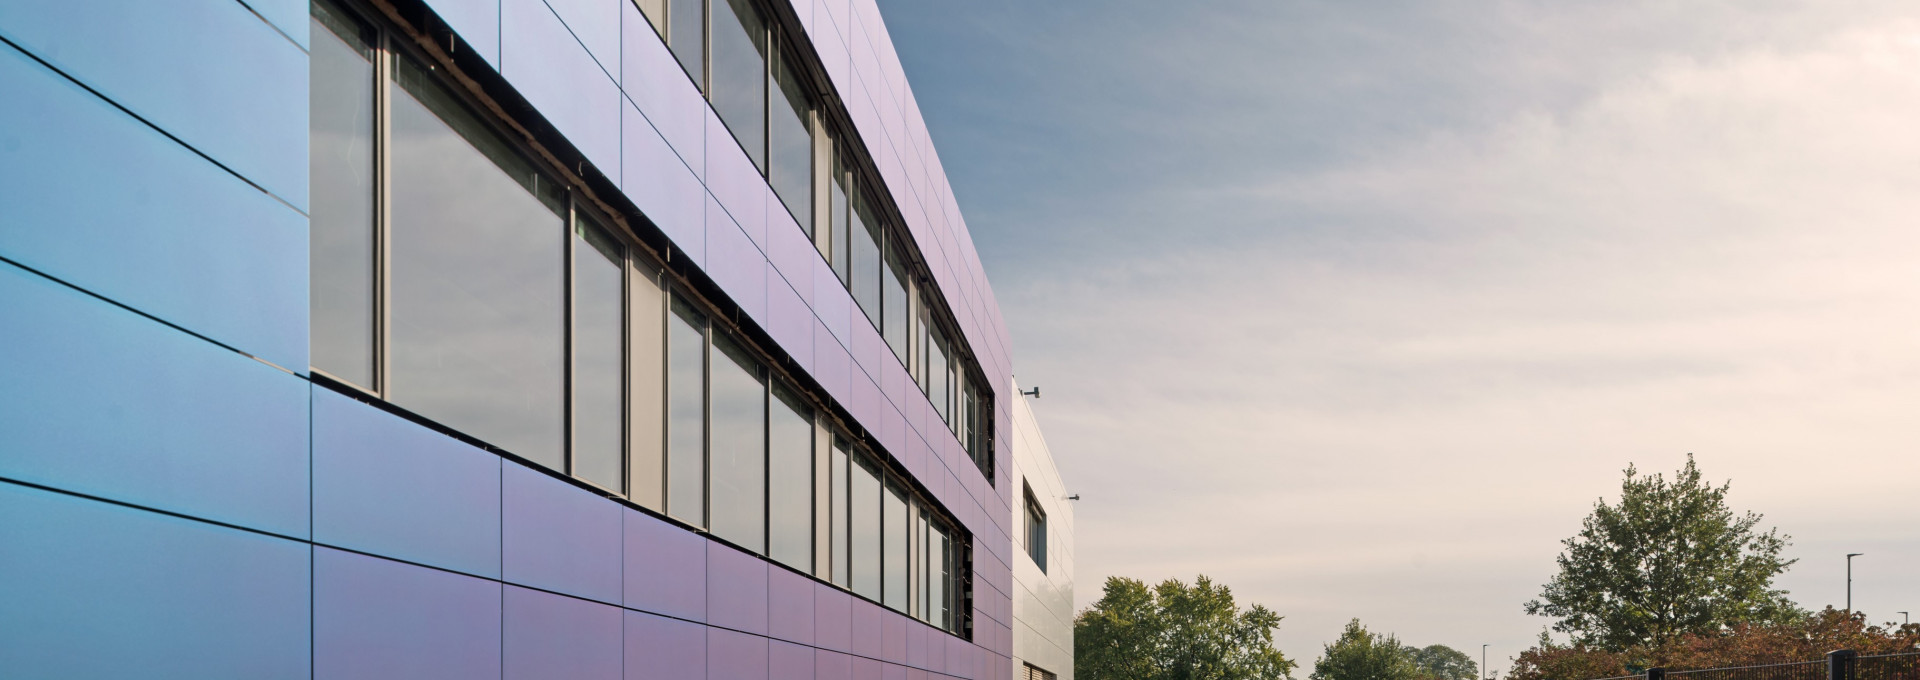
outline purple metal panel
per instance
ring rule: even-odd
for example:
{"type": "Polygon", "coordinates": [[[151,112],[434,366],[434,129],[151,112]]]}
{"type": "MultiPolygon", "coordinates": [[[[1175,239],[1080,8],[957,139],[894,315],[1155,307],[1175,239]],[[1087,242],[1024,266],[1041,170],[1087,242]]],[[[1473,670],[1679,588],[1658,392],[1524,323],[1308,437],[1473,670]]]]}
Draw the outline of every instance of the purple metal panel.
{"type": "Polygon", "coordinates": [[[707,168],[704,176],[709,190],[755,244],[765,243],[768,186],[757,168],[726,127],[709,108],[706,125],[707,168]]]}
{"type": "Polygon", "coordinates": [[[706,621],[706,579],[707,539],[640,511],[626,510],[624,514],[624,605],[628,607],[694,621],[706,621]]]}
{"type": "Polygon", "coordinates": [[[616,680],[622,676],[623,655],[623,613],[618,607],[507,585],[503,594],[502,676],[504,680],[543,680],[551,678],[567,678],[616,680]]]}
{"type": "Polygon", "coordinates": [[[878,432],[882,411],[891,411],[891,407],[884,404],[879,389],[872,381],[857,369],[851,372],[852,390],[852,399],[846,406],[857,421],[868,430],[878,432]]]}
{"type": "Polygon", "coordinates": [[[923,666],[934,671],[944,673],[947,669],[947,661],[949,645],[949,641],[957,639],[943,631],[931,631],[927,637],[926,657],[923,666]]]}
{"type": "Polygon", "coordinates": [[[754,243],[716,203],[709,199],[707,214],[707,258],[704,269],[746,314],[764,327],[766,316],[766,261],[763,254],[754,243]]]}
{"type": "Polygon", "coordinates": [[[881,606],[866,600],[855,598],[851,610],[851,652],[855,655],[877,659],[882,657],[885,651],[883,618],[888,614],[881,606]]]}
{"type": "Polygon", "coordinates": [[[896,663],[888,663],[883,666],[883,671],[882,676],[883,680],[907,680],[907,667],[896,663]]]}
{"type": "Polygon", "coordinates": [[[501,458],[327,389],[314,387],[312,397],[313,532],[315,541],[492,578],[500,577],[501,545],[501,458]]]}
{"type": "Polygon", "coordinates": [[[705,193],[696,175],[684,164],[642,114],[629,103],[622,106],[622,158],[621,187],[628,198],[677,245],[700,263],[705,261],[705,193]]]}
{"type": "Polygon", "coordinates": [[[815,654],[814,669],[815,680],[850,680],[852,673],[852,658],[844,654],[836,652],[823,650],[816,650],[815,654]]]}
{"type": "MultiPolygon", "coordinates": [[[[845,29],[849,24],[850,12],[848,5],[848,0],[816,0],[815,4],[817,17],[821,17],[832,25],[826,27],[837,31],[837,38],[844,43],[845,29]]],[[[816,18],[815,23],[816,27],[824,26],[822,18],[816,18]]],[[[820,39],[814,39],[817,44],[820,39]]]]}
{"type": "Polygon", "coordinates": [[[768,680],[768,640],[762,637],[716,628],[708,628],[708,676],[709,680],[768,680]]]}
{"type": "Polygon", "coordinates": [[[541,0],[502,0],[501,72],[521,94],[604,174],[618,182],[620,171],[620,95],[616,83],[541,0]]]}
{"type": "Polygon", "coordinates": [[[450,27],[491,65],[497,70],[500,64],[500,17],[498,0],[429,0],[428,4],[450,27]]]}
{"type": "Polygon", "coordinates": [[[815,582],[803,576],[780,568],[770,568],[768,588],[768,629],[771,637],[806,645],[813,645],[815,582]]]}
{"type": "Polygon", "coordinates": [[[631,2],[622,2],[622,63],[620,73],[622,90],[698,177],[705,177],[705,132],[707,105],[699,90],[645,18],[631,2]]]}
{"type": "Polygon", "coordinates": [[[884,663],[872,658],[855,656],[851,661],[851,679],[856,680],[882,680],[884,673],[884,663]]]}
{"type": "Polygon", "coordinates": [[[769,614],[768,607],[768,564],[759,557],[716,542],[709,542],[707,550],[707,621],[709,625],[720,626],[763,636],[768,633],[769,614]]]}
{"type": "Polygon", "coordinates": [[[704,625],[642,613],[627,611],[625,615],[624,641],[625,680],[682,680],[707,677],[707,629],[704,625]]]}
{"type": "Polygon", "coordinates": [[[769,643],[769,680],[815,680],[815,671],[814,650],[810,647],[775,640],[769,643]]]}
{"type": "Polygon", "coordinates": [[[827,389],[827,395],[840,404],[852,403],[853,387],[852,379],[853,357],[847,355],[847,348],[843,347],[819,320],[815,319],[813,323],[813,379],[820,381],[820,385],[827,389]]]}
{"type": "Polygon", "coordinates": [[[813,630],[815,646],[823,649],[844,652],[851,651],[851,612],[855,597],[828,584],[814,583],[814,621],[813,630]]]}
{"type": "Polygon", "coordinates": [[[851,347],[852,327],[855,310],[849,293],[829,264],[823,258],[812,264],[814,290],[810,302],[817,316],[842,346],[851,347]]]}
{"type": "Polygon", "coordinates": [[[904,664],[907,660],[907,631],[910,625],[914,625],[906,615],[889,610],[882,614],[882,659],[892,664],[904,664]]]}
{"type": "Polygon", "coordinates": [[[929,673],[922,668],[910,667],[907,670],[907,676],[906,680],[929,680],[929,673]]]}
{"type": "Polygon", "coordinates": [[[622,601],[621,508],[609,500],[510,461],[502,466],[502,575],[506,581],[609,603],[622,601]]]}
{"type": "MultiPolygon", "coordinates": [[[[621,6],[633,4],[622,0],[546,0],[546,3],[603,69],[617,79],[621,71],[621,6]]],[[[510,3],[518,0],[503,0],[510,3]]]]}
{"type": "Polygon", "coordinates": [[[767,286],[767,330],[777,343],[807,372],[812,373],[814,361],[813,347],[815,320],[811,312],[799,295],[770,263],[766,274],[767,286]]]}
{"type": "Polygon", "coordinates": [[[406,678],[449,679],[501,677],[502,586],[497,582],[317,546],[313,550],[313,674],[316,679],[406,678]]]}
{"type": "Polygon", "coordinates": [[[913,437],[907,429],[904,417],[890,404],[882,404],[880,408],[879,423],[879,439],[882,446],[889,452],[903,451],[909,438],[913,437]]]}
{"type": "Polygon", "coordinates": [[[907,628],[907,646],[906,663],[910,666],[918,668],[925,668],[927,664],[928,635],[934,630],[917,621],[909,624],[907,628]]]}
{"type": "MultiPolygon", "coordinates": [[[[883,369],[884,365],[883,361],[890,362],[896,361],[883,339],[865,315],[856,306],[853,319],[850,324],[851,328],[852,342],[848,345],[859,371],[876,383],[884,377],[883,369]]],[[[877,390],[876,398],[884,397],[884,390],[877,390]]]]}
{"type": "MultiPolygon", "coordinates": [[[[846,36],[849,34],[845,23],[830,22],[816,22],[817,37],[814,41],[816,52],[821,60],[836,95],[843,99],[852,92],[852,82],[851,60],[846,36]]],[[[822,0],[821,9],[829,9],[836,1],[843,2],[845,0],[822,0]]]]}
{"type": "Polygon", "coordinates": [[[811,239],[810,235],[800,227],[783,207],[775,205],[768,211],[769,217],[768,232],[766,241],[768,258],[781,274],[810,306],[813,297],[814,287],[814,263],[824,261],[811,239]]]}
{"type": "Polygon", "coordinates": [[[873,376],[879,384],[888,402],[897,410],[904,411],[910,398],[917,397],[917,389],[899,357],[892,353],[890,345],[887,352],[877,366],[878,370],[873,376]]]}

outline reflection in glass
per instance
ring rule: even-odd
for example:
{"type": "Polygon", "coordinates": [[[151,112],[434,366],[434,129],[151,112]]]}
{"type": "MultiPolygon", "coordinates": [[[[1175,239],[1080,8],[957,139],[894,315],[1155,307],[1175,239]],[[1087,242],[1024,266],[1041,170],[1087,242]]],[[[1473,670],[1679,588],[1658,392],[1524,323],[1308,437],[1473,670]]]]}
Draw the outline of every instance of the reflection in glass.
{"type": "Polygon", "coordinates": [[[667,513],[696,526],[706,526],[706,407],[704,318],[676,296],[668,323],[667,354],[667,513]]]}
{"type": "Polygon", "coordinates": [[[768,180],[788,210],[796,219],[805,233],[812,233],[813,211],[813,141],[810,132],[810,109],[806,103],[804,87],[781,52],[776,52],[771,86],[773,95],[770,103],[768,180]]]}
{"type": "Polygon", "coordinates": [[[710,446],[709,455],[711,490],[710,516],[711,530],[715,535],[756,552],[764,553],[766,534],[766,455],[765,446],[766,388],[760,377],[759,367],[736,344],[716,334],[712,342],[714,349],[710,363],[710,446]]]}
{"type": "Polygon", "coordinates": [[[715,111],[759,170],[766,172],[765,115],[767,107],[766,30],[757,11],[745,0],[712,0],[712,104],[715,111]]]}
{"type": "Polygon", "coordinates": [[[928,589],[930,569],[928,546],[930,545],[930,533],[928,511],[925,507],[916,503],[913,526],[914,541],[918,551],[914,574],[914,582],[912,586],[915,592],[914,616],[927,621],[931,621],[928,589]]]}
{"type": "Polygon", "coordinates": [[[669,0],[668,17],[669,22],[668,45],[685,71],[702,91],[706,90],[705,65],[705,0],[669,0]]]}
{"type": "Polygon", "coordinates": [[[903,365],[909,365],[908,354],[909,329],[908,302],[905,284],[907,277],[904,261],[897,250],[889,249],[883,276],[883,336],[903,365]]]}
{"type": "Polygon", "coordinates": [[[832,579],[834,583],[843,587],[850,587],[848,564],[849,538],[849,496],[848,492],[849,454],[844,441],[836,439],[830,459],[831,494],[830,505],[831,524],[830,553],[832,579]]]}
{"type": "Polygon", "coordinates": [[[851,286],[849,249],[852,242],[849,229],[848,190],[848,177],[842,166],[841,153],[832,153],[831,171],[832,175],[830,198],[830,223],[832,231],[829,245],[832,252],[829,258],[831,266],[844,285],[851,286]]]}
{"type": "Polygon", "coordinates": [[[909,587],[908,566],[910,551],[910,525],[908,521],[907,500],[901,488],[895,484],[888,483],[884,500],[883,530],[884,534],[884,604],[902,612],[907,612],[909,587]]]}
{"type": "Polygon", "coordinates": [[[881,598],[881,483],[879,473],[862,460],[856,460],[850,472],[850,562],[849,567],[851,588],[854,592],[877,601],[881,598]]]}
{"type": "Polygon", "coordinates": [[[852,215],[849,261],[850,280],[849,287],[853,297],[877,330],[881,326],[880,289],[880,270],[882,270],[879,226],[873,220],[866,201],[856,194],[852,215]]]}
{"type": "Polygon", "coordinates": [[[574,475],[617,493],[623,492],[624,336],[623,255],[619,245],[601,229],[578,217],[574,239],[573,336],[573,436],[570,448],[574,475]]]}
{"type": "Polygon", "coordinates": [[[929,618],[936,626],[949,630],[953,630],[948,585],[951,581],[950,552],[950,540],[944,526],[934,522],[931,530],[932,534],[928,542],[929,588],[928,601],[931,609],[929,618]]]}
{"type": "Polygon", "coordinates": [[[930,341],[927,346],[925,369],[928,383],[928,398],[943,421],[952,422],[950,415],[951,407],[950,368],[948,356],[948,345],[945,335],[938,326],[931,326],[930,341]]]}
{"type": "Polygon", "coordinates": [[[813,429],[810,410],[799,397],[777,383],[773,390],[775,396],[768,410],[769,554],[772,558],[804,571],[812,569],[813,455],[813,429]]]}
{"type": "Polygon", "coordinates": [[[409,60],[397,58],[391,95],[391,402],[556,470],[563,469],[564,389],[564,195],[561,188],[538,173],[458,103],[454,97],[409,60]]]}
{"type": "Polygon", "coordinates": [[[310,89],[310,319],[311,366],[367,389],[375,388],[375,251],[374,120],[375,76],[370,31],[316,3],[312,5],[310,89]]]}

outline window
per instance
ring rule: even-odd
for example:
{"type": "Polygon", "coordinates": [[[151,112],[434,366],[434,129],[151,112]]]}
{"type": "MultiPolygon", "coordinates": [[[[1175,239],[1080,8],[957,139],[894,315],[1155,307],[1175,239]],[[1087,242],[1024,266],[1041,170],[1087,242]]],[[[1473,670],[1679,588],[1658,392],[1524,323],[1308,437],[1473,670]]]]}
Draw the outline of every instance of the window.
{"type": "Polygon", "coordinates": [[[903,366],[911,366],[908,343],[910,338],[909,307],[906,284],[907,277],[905,264],[898,248],[889,247],[886,251],[887,255],[882,280],[882,329],[884,338],[903,366]]]}
{"type": "Polygon", "coordinates": [[[654,14],[648,14],[657,31],[664,25],[667,29],[662,32],[671,50],[687,74],[702,91],[706,90],[705,66],[706,62],[706,0],[643,0],[641,6],[643,11],[651,9],[656,13],[664,9],[667,16],[663,21],[654,14]]]}
{"type": "Polygon", "coordinates": [[[951,369],[949,361],[948,344],[945,335],[936,324],[930,324],[929,340],[927,344],[925,373],[928,377],[927,382],[927,395],[935,410],[944,422],[953,422],[951,415],[951,369]]]}
{"type": "Polygon", "coordinates": [[[709,410],[709,456],[711,492],[709,507],[711,530],[715,535],[756,552],[765,553],[766,465],[765,439],[766,388],[758,365],[736,343],[715,335],[709,366],[710,405],[709,410]]]}
{"type": "Polygon", "coordinates": [[[850,588],[856,593],[877,601],[882,599],[881,553],[882,549],[881,497],[882,491],[880,473],[866,461],[856,459],[850,470],[849,518],[850,556],[849,564],[850,588]]]}
{"type": "Polygon", "coordinates": [[[624,254],[621,246],[600,227],[583,218],[577,218],[572,244],[575,274],[572,301],[572,388],[573,438],[571,446],[573,475],[617,493],[623,493],[625,450],[625,345],[624,254]]]}
{"type": "Polygon", "coordinates": [[[768,181],[804,233],[812,233],[814,180],[814,144],[811,133],[812,113],[807,101],[806,89],[782,51],[776,51],[770,78],[769,146],[768,181]]]}
{"type": "Polygon", "coordinates": [[[851,214],[848,270],[850,278],[848,286],[853,298],[876,329],[881,327],[881,299],[880,282],[882,265],[881,258],[881,234],[878,223],[872,218],[867,201],[855,192],[851,214]]]}
{"type": "Polygon", "coordinates": [[[1023,664],[1022,675],[1016,680],[1057,680],[1056,674],[1045,670],[1031,664],[1023,664]]]}
{"type": "Polygon", "coordinates": [[[1047,569],[1047,531],[1046,516],[1029,485],[1024,487],[1025,520],[1025,540],[1027,553],[1044,574],[1047,569]]]}
{"type": "Polygon", "coordinates": [[[666,513],[696,526],[706,527],[706,363],[705,318],[676,296],[672,304],[672,315],[669,320],[666,352],[667,374],[667,474],[666,513]]]}
{"type": "Polygon", "coordinates": [[[848,486],[850,482],[849,457],[847,442],[842,439],[836,439],[830,457],[831,509],[830,568],[832,582],[843,587],[851,588],[849,568],[850,542],[850,500],[848,486]]]}
{"type": "Polygon", "coordinates": [[[714,110],[762,174],[767,170],[766,148],[767,90],[768,81],[766,60],[768,35],[757,9],[745,0],[709,0],[711,15],[711,70],[710,99],[714,110]]]}
{"type": "Polygon", "coordinates": [[[372,32],[347,17],[315,3],[311,20],[310,178],[311,194],[310,248],[313,274],[310,295],[312,363],[339,379],[367,389],[374,387],[376,226],[375,221],[375,114],[376,76],[372,32]]]}
{"type": "Polygon", "coordinates": [[[843,284],[851,290],[852,276],[850,267],[852,243],[850,221],[849,187],[850,177],[843,166],[841,153],[832,153],[830,165],[829,226],[830,232],[826,240],[828,256],[832,268],[843,284]]]}
{"type": "Polygon", "coordinates": [[[804,572],[813,570],[813,548],[814,430],[810,410],[793,391],[776,384],[768,415],[768,469],[769,489],[768,500],[770,527],[769,556],[804,572]]]}
{"type": "Polygon", "coordinates": [[[885,534],[883,563],[884,579],[884,604],[905,613],[908,608],[909,589],[910,527],[908,520],[908,507],[906,494],[897,483],[889,481],[883,503],[883,526],[885,534]]]}

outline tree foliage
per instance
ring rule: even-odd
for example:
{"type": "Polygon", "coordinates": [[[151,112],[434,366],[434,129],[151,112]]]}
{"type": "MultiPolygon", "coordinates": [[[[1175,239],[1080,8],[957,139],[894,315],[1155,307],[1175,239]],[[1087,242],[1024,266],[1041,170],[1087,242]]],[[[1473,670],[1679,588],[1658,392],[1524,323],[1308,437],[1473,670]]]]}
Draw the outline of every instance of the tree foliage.
{"type": "Polygon", "coordinates": [[[1658,473],[1640,477],[1633,466],[1627,467],[1618,505],[1598,501],[1579,534],[1564,541],[1565,550],[1557,559],[1560,570],[1544,588],[1540,599],[1525,603],[1526,613],[1560,618],[1552,629],[1569,634],[1577,646],[1619,651],[1638,646],[1660,647],[1683,635],[1713,633],[1733,625],[1786,622],[1802,614],[1771,582],[1794,562],[1780,557],[1790,538],[1774,531],[1756,532],[1761,516],[1752,512],[1737,516],[1725,503],[1729,485],[1705,483],[1691,455],[1671,483],[1658,473]]]}
{"type": "Polygon", "coordinates": [[[1407,647],[1406,652],[1411,657],[1420,677],[1430,680],[1475,680],[1479,674],[1478,665],[1468,654],[1444,645],[1435,644],[1423,648],[1407,647]]]}
{"type": "Polygon", "coordinates": [[[1322,656],[1315,664],[1311,680],[1417,680],[1420,674],[1410,647],[1404,647],[1392,634],[1379,634],[1371,632],[1362,625],[1357,618],[1348,623],[1340,637],[1325,646],[1322,656]]]}
{"type": "Polygon", "coordinates": [[[1578,643],[1556,644],[1543,632],[1539,644],[1516,657],[1508,680],[1585,680],[1639,673],[1650,667],[1684,670],[1738,667],[1820,660],[1828,650],[1847,649],[1866,655],[1913,651],[1920,642],[1920,623],[1869,625],[1863,615],[1827,608],[1820,612],[1796,615],[1785,621],[1737,624],[1719,631],[1683,634],[1659,646],[1639,645],[1620,650],[1609,650],[1578,643]]]}
{"type": "Polygon", "coordinates": [[[1075,674],[1083,680],[1278,680],[1288,677],[1295,665],[1272,646],[1272,632],[1283,618],[1257,603],[1244,610],[1238,609],[1228,588],[1216,585],[1202,574],[1191,586],[1173,578],[1151,588],[1139,580],[1110,576],[1101,599],[1075,618],[1075,674]]]}

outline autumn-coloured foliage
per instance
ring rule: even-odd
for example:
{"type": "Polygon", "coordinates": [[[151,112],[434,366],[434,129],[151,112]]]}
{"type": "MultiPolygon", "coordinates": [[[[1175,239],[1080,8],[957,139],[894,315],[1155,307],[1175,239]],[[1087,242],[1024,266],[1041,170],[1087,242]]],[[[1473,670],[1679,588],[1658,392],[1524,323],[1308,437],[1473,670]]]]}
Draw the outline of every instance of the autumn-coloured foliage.
{"type": "Polygon", "coordinates": [[[1737,667],[1821,660],[1828,651],[1847,649],[1866,655],[1920,651],[1920,624],[1878,626],[1867,623],[1863,615],[1829,608],[1787,622],[1772,624],[1740,624],[1716,633],[1683,635],[1659,647],[1637,646],[1614,652],[1584,645],[1560,645],[1543,638],[1541,644],[1518,655],[1509,674],[1510,680],[1588,680],[1639,673],[1650,667],[1683,670],[1737,667]]]}

